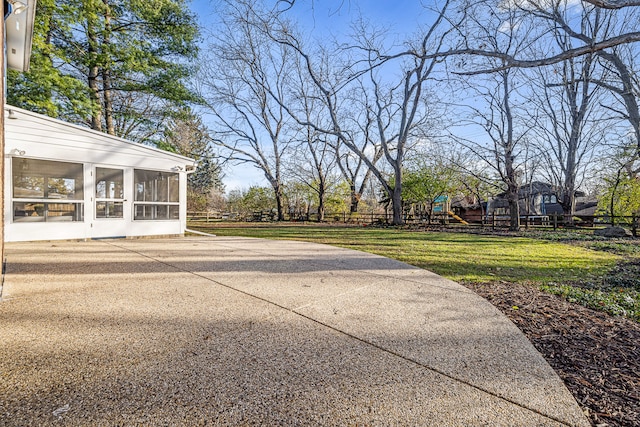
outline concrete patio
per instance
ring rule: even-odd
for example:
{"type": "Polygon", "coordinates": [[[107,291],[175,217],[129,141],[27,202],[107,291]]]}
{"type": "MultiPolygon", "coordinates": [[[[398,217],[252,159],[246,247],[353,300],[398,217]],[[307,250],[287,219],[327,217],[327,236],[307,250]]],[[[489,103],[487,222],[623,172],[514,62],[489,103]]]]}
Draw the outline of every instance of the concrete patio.
{"type": "Polygon", "coordinates": [[[188,237],[160,239],[12,243],[6,245],[6,272],[0,307],[0,425],[286,425],[589,426],[588,421],[562,382],[519,330],[489,303],[467,289],[427,271],[376,255],[308,243],[225,237],[188,237]]]}

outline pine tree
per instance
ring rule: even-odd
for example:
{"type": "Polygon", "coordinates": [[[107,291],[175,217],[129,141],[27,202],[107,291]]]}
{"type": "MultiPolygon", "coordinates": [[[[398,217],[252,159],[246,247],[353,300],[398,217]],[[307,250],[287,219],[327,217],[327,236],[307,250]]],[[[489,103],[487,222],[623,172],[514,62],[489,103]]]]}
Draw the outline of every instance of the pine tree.
{"type": "Polygon", "coordinates": [[[161,123],[173,110],[197,99],[184,83],[190,72],[189,62],[197,56],[198,29],[195,18],[183,0],[42,0],[38,3],[31,71],[23,76],[12,75],[9,81],[9,102],[22,107],[87,125],[96,130],[144,142],[149,140],[162,129],[161,123]]]}
{"type": "Polygon", "coordinates": [[[163,141],[158,143],[158,147],[193,159],[198,163],[196,171],[188,176],[188,191],[189,205],[196,210],[205,210],[211,197],[216,191],[222,192],[224,188],[222,181],[222,170],[215,152],[209,144],[210,140],[207,130],[198,116],[186,108],[169,121],[164,133],[163,141]]]}

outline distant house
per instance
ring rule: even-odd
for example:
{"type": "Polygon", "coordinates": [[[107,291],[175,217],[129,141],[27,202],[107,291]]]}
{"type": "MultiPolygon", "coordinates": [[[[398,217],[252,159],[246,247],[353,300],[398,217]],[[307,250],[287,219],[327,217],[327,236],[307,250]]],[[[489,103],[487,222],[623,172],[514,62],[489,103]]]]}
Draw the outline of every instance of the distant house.
{"type": "Polygon", "coordinates": [[[470,195],[464,196],[460,195],[452,197],[451,202],[451,208],[454,213],[466,221],[473,223],[480,223],[484,221],[486,217],[486,210],[487,202],[479,202],[475,196],[470,195]]]}
{"type": "Polygon", "coordinates": [[[122,139],[7,105],[5,111],[5,241],[18,241],[146,236],[155,235],[182,235],[186,228],[186,196],[187,174],[196,169],[192,159],[122,139]]]}
{"type": "MultiPolygon", "coordinates": [[[[519,201],[520,215],[541,216],[557,214],[562,214],[563,210],[558,201],[558,196],[555,188],[551,184],[540,182],[534,182],[522,186],[519,191],[519,201]]],[[[506,193],[501,193],[491,200],[488,205],[488,211],[489,215],[509,215],[508,201],[506,198],[506,193]]]]}
{"type": "Polygon", "coordinates": [[[576,197],[576,203],[574,215],[578,217],[585,216],[583,217],[588,217],[596,215],[598,206],[598,201],[596,200],[585,197],[576,197]]]}

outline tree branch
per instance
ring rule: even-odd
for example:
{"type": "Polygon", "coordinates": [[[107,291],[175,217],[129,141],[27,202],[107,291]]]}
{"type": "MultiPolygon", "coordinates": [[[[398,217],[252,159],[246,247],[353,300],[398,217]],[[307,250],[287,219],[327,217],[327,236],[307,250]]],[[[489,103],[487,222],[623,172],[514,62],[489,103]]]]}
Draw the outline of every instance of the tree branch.
{"type": "Polygon", "coordinates": [[[640,0],[582,0],[584,1],[598,7],[605,9],[620,9],[628,7],[640,6],[640,0]]]}
{"type": "Polygon", "coordinates": [[[495,58],[502,60],[504,64],[503,66],[465,72],[457,72],[454,74],[463,75],[475,75],[491,73],[511,68],[531,68],[555,64],[569,59],[591,53],[595,53],[605,49],[621,45],[640,41],[640,32],[632,32],[580,47],[567,50],[559,54],[550,57],[531,60],[520,60],[508,54],[496,51],[487,51],[476,49],[471,49],[453,50],[434,55],[444,57],[458,55],[464,55],[481,56],[495,58]]]}

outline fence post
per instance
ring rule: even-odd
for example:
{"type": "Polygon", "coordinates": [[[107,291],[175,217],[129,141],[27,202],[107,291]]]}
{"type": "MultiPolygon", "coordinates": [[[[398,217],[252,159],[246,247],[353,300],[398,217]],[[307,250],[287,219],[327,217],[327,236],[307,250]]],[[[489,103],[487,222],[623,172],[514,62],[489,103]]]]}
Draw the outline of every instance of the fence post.
{"type": "Polygon", "coordinates": [[[554,232],[557,228],[558,223],[557,218],[557,213],[554,213],[553,216],[553,226],[554,232]]]}
{"type": "Polygon", "coordinates": [[[495,212],[493,212],[492,215],[492,230],[495,230],[495,212]]]}
{"type": "Polygon", "coordinates": [[[637,237],[637,233],[638,219],[636,215],[637,214],[633,214],[632,219],[632,235],[635,237],[637,237]]]}

